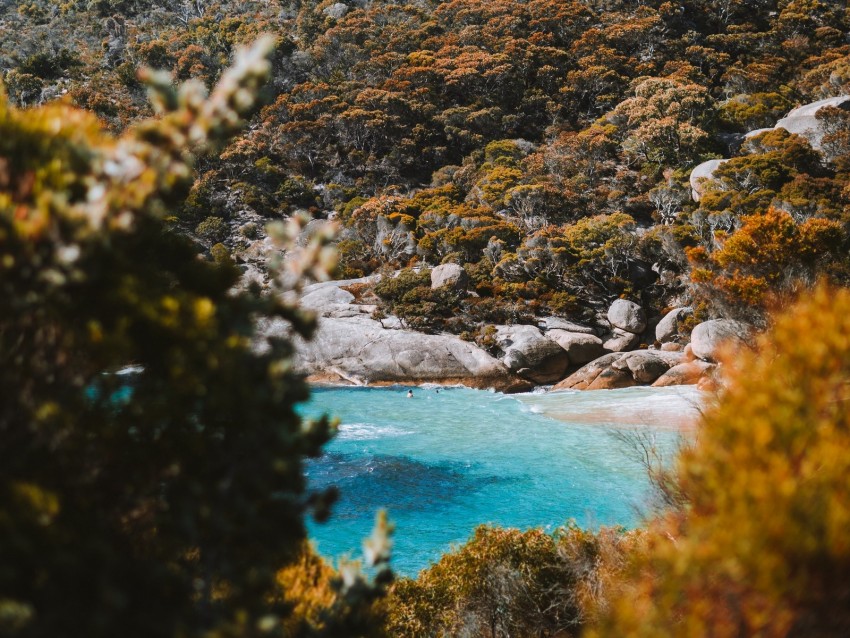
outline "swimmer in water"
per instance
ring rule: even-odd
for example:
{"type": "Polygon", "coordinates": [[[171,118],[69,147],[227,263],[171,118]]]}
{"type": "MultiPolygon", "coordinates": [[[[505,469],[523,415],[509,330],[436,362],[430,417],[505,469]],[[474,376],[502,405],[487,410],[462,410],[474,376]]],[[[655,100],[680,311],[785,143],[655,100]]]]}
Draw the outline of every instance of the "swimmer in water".
{"type": "Polygon", "coordinates": [[[407,394],[407,398],[413,398],[413,392],[412,390],[408,390],[407,394]]]}

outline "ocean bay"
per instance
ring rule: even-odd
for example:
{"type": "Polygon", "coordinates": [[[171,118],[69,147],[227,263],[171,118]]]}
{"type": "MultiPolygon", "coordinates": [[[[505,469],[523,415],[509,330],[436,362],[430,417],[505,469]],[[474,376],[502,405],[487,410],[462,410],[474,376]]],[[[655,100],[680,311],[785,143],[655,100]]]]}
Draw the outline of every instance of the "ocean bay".
{"type": "Polygon", "coordinates": [[[402,575],[414,575],[453,546],[465,541],[477,525],[486,523],[519,528],[541,527],[550,531],[574,519],[580,526],[621,525],[629,528],[640,523],[641,513],[647,511],[649,487],[644,471],[631,450],[611,433],[636,428],[651,432],[666,456],[671,456],[704,398],[695,388],[647,389],[509,395],[463,388],[419,387],[407,398],[407,387],[365,388],[317,387],[301,411],[308,418],[326,414],[341,419],[339,432],[322,457],[308,463],[307,474],[311,490],[336,485],[342,494],[327,524],[308,523],[309,532],[320,553],[328,557],[359,556],[362,539],[369,535],[377,508],[386,508],[395,526],[393,568],[402,575]]]}

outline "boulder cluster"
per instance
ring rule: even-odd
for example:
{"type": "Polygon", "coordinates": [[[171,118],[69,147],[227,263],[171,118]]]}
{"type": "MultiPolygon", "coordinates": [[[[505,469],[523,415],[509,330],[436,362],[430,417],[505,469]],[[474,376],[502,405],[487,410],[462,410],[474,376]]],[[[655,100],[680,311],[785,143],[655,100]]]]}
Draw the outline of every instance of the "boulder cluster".
{"type": "MultiPolygon", "coordinates": [[[[713,382],[723,349],[752,345],[753,328],[737,321],[718,319],[697,324],[690,332],[689,343],[684,328],[693,313],[690,307],[672,308],[661,317],[648,318],[644,309],[632,300],[618,299],[611,304],[606,315],[591,325],[556,317],[541,318],[536,325],[495,325],[492,337],[493,345],[488,350],[452,334],[426,334],[406,329],[396,317],[383,317],[375,304],[365,303],[350,291],[371,283],[368,278],[321,283],[306,288],[301,306],[318,313],[318,330],[312,341],[298,343],[298,365],[316,380],[339,381],[361,384],[439,382],[518,391],[541,385],[554,385],[554,389],[610,389],[641,385],[663,386],[713,382]]],[[[462,268],[449,264],[434,269],[431,274],[432,286],[464,287],[468,281],[462,268]]]]}

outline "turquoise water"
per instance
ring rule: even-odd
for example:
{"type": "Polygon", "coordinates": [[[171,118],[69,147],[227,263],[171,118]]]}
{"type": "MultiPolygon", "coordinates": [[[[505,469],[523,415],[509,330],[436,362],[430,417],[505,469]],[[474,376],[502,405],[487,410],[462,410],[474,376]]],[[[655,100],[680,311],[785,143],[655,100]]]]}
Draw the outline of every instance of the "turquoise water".
{"type": "Polygon", "coordinates": [[[641,510],[646,511],[648,485],[645,474],[625,445],[610,436],[611,429],[633,426],[652,429],[665,449],[675,449],[679,435],[674,426],[694,414],[693,402],[700,400],[695,390],[635,389],[597,392],[509,395],[463,388],[414,388],[414,398],[406,398],[407,388],[317,388],[301,412],[307,416],[332,415],[341,419],[340,431],[320,459],[308,463],[308,482],[314,489],[336,484],[342,493],[327,523],[309,523],[309,531],[322,555],[359,557],[362,540],[370,534],[376,510],[385,507],[396,526],[392,566],[398,574],[414,575],[456,544],[466,540],[478,524],[489,523],[520,528],[541,527],[551,530],[573,518],[581,526],[638,525],[641,510]]]}

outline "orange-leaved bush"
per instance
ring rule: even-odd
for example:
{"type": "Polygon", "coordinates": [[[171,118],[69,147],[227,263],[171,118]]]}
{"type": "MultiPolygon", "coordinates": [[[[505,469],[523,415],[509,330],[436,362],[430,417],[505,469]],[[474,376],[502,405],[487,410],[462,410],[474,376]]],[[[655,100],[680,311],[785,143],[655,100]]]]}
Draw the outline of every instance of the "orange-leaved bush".
{"type": "Polygon", "coordinates": [[[686,251],[693,265],[692,278],[697,283],[707,282],[711,284],[705,293],[714,304],[724,302],[738,308],[737,312],[748,310],[758,312],[766,305],[770,296],[785,296],[804,285],[810,285],[829,263],[841,260],[840,250],[846,239],[841,223],[823,218],[811,218],[798,223],[787,212],[771,207],[764,213],[744,217],[742,226],[722,241],[721,246],[709,255],[703,247],[686,251]]]}
{"type": "Polygon", "coordinates": [[[850,291],[821,286],[776,320],[771,333],[761,338],[756,352],[738,352],[726,359],[728,387],[715,405],[706,412],[696,444],[679,458],[679,485],[690,504],[681,512],[672,513],[651,524],[647,551],[638,557],[630,581],[625,582],[608,616],[590,632],[590,636],[847,636],[850,625],[850,400],[850,291]]]}

